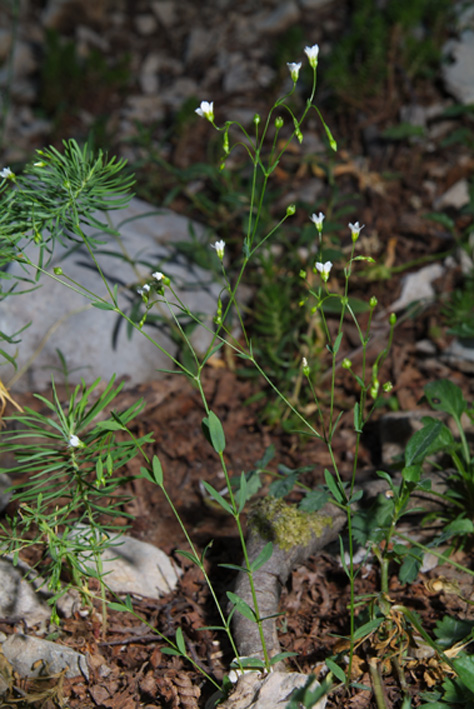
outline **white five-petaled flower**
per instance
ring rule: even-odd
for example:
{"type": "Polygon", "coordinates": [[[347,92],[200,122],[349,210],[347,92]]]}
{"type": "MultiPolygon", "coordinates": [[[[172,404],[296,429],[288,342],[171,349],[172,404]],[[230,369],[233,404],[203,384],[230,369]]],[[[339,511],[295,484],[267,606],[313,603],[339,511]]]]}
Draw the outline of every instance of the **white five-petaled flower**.
{"type": "Polygon", "coordinates": [[[195,111],[198,115],[207,119],[212,123],[214,120],[214,115],[213,102],[202,101],[199,107],[195,111]]]}
{"type": "Polygon", "coordinates": [[[325,217],[325,215],[321,212],[320,211],[318,215],[317,216],[314,212],[310,218],[310,219],[315,225],[319,232],[321,232],[323,227],[323,221],[325,217]]]}
{"type": "Polygon", "coordinates": [[[77,435],[73,434],[71,434],[68,443],[69,447],[77,448],[82,446],[83,445],[80,439],[77,435]]]}
{"type": "Polygon", "coordinates": [[[156,281],[160,282],[163,280],[164,276],[165,275],[161,272],[157,271],[153,273],[152,272],[152,276],[156,281]]]}
{"type": "Polygon", "coordinates": [[[297,63],[293,62],[287,62],[287,65],[289,69],[292,80],[295,84],[298,80],[299,74],[302,64],[301,62],[297,63]]]}
{"type": "Polygon", "coordinates": [[[4,167],[0,172],[0,177],[3,179],[13,179],[15,175],[14,174],[10,167],[4,167]]]}
{"type": "Polygon", "coordinates": [[[358,221],[353,224],[351,223],[348,225],[351,231],[352,240],[355,242],[358,238],[361,230],[363,229],[365,225],[360,226],[358,221]]]}
{"type": "Polygon", "coordinates": [[[316,262],[315,266],[318,272],[320,272],[322,280],[325,282],[327,282],[329,278],[329,275],[333,265],[331,261],[327,261],[324,263],[320,262],[316,262]]]}
{"type": "Polygon", "coordinates": [[[316,44],[310,47],[305,47],[305,52],[308,58],[311,67],[314,69],[317,67],[318,61],[319,50],[319,46],[320,45],[316,44]]]}
{"type": "Polygon", "coordinates": [[[220,240],[215,242],[215,244],[211,244],[211,247],[215,249],[218,257],[222,261],[224,256],[225,245],[226,245],[224,240],[220,240]]]}

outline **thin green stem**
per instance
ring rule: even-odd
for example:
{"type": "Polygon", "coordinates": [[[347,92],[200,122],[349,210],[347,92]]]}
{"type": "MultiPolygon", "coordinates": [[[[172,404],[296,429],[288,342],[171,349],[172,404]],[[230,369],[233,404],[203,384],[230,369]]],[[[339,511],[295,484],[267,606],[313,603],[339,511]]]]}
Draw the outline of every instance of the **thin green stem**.
{"type": "Polygon", "coordinates": [[[202,562],[200,561],[200,557],[184,524],[167,491],[164,486],[160,486],[165,498],[181,529],[192,552],[192,553],[209,589],[210,593],[222,623],[222,627],[224,628],[230,644],[237,660],[239,659],[239,654],[228,623],[218,598],[211,581],[202,562]]]}

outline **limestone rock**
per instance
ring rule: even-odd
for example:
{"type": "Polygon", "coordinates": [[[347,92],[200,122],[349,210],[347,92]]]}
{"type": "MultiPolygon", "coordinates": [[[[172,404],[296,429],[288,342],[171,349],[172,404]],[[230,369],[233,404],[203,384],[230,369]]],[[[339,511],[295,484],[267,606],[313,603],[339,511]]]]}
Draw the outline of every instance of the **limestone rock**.
{"type": "Polygon", "coordinates": [[[9,636],[2,644],[2,652],[15,671],[23,677],[36,677],[46,674],[53,675],[66,669],[65,676],[69,678],[82,675],[88,678],[89,674],[86,658],[69,647],[34,637],[27,636],[20,633],[9,636]]]}
{"type": "Polygon", "coordinates": [[[469,193],[469,187],[467,179],[462,179],[454,184],[440,197],[435,201],[434,206],[436,210],[440,210],[451,207],[452,208],[459,209],[468,204],[470,200],[469,193]]]}
{"type": "MultiPolygon", "coordinates": [[[[150,544],[125,535],[113,540],[113,546],[105,550],[102,555],[103,570],[105,583],[112,591],[122,594],[132,594],[154,598],[169,592],[175,587],[179,579],[180,572],[173,564],[168,556],[160,549],[150,544]]],[[[91,557],[80,553],[78,557],[81,564],[85,566],[92,566],[91,557]]],[[[76,534],[81,535],[87,534],[88,529],[81,526],[81,530],[76,530],[76,534]]]]}
{"type": "Polygon", "coordinates": [[[448,91],[459,101],[464,104],[469,104],[474,102],[474,31],[470,30],[463,31],[458,40],[451,40],[444,46],[444,52],[452,57],[452,63],[442,65],[442,71],[445,84],[448,91]]]}
{"type": "MultiPolygon", "coordinates": [[[[113,373],[128,379],[131,384],[155,379],[159,368],[170,369],[171,361],[160,349],[136,331],[129,340],[124,321],[120,326],[114,343],[114,331],[118,326],[117,315],[91,306],[84,296],[43,275],[40,288],[32,294],[13,296],[0,304],[0,331],[12,334],[31,321],[31,326],[23,333],[17,362],[20,368],[34,358],[28,373],[15,384],[15,390],[43,390],[50,384],[51,372],[57,370],[59,363],[57,349],[62,352],[69,370],[69,381],[73,383],[83,378],[91,382],[98,376],[108,381],[113,373]]],[[[137,288],[142,281],[151,281],[153,272],[162,271],[170,278],[179,298],[211,328],[221,287],[210,271],[200,267],[178,247],[179,242],[186,242],[189,254],[198,250],[199,243],[205,243],[205,252],[211,262],[214,251],[208,247],[203,227],[165,209],[158,209],[138,199],[133,199],[127,209],[109,213],[111,223],[120,233],[120,240],[101,235],[106,241],[97,258],[110,283],[119,284],[119,304],[129,313],[133,303],[138,303],[137,288]],[[119,258],[122,249],[126,258],[119,258]]],[[[69,254],[70,243],[67,248],[58,245],[48,272],[58,266],[62,267],[65,281],[69,278],[95,293],[106,296],[106,290],[84,246],[69,254]]],[[[145,326],[145,332],[174,357],[178,348],[171,336],[173,326],[168,305],[155,306],[153,313],[163,319],[158,327],[145,326]]],[[[197,351],[204,351],[210,341],[210,333],[198,326],[190,337],[197,351]]],[[[6,383],[14,373],[13,368],[6,365],[3,376],[6,383]]],[[[37,257],[34,244],[25,250],[34,263],[37,257]]],[[[19,274],[21,270],[13,263],[10,273],[19,274]]],[[[59,383],[62,374],[55,371],[55,378],[59,383]]]]}
{"type": "Polygon", "coordinates": [[[35,592],[31,584],[25,580],[21,571],[7,560],[1,558],[0,563],[0,617],[7,618],[12,620],[17,619],[23,621],[27,627],[33,627],[39,624],[48,622],[51,615],[51,609],[39,597],[35,592]]]}
{"type": "Polygon", "coordinates": [[[439,264],[432,264],[421,269],[415,273],[409,274],[403,279],[402,291],[399,298],[391,305],[390,310],[394,312],[398,312],[409,306],[412,303],[421,301],[428,302],[434,298],[435,292],[432,283],[443,275],[444,271],[443,267],[439,264]]]}
{"type": "MultiPolygon", "coordinates": [[[[308,681],[309,676],[299,673],[272,672],[263,677],[257,672],[243,674],[237,682],[235,690],[225,702],[219,705],[223,709],[285,709],[294,691],[305,686],[308,681]]],[[[327,700],[323,698],[313,705],[313,709],[322,709],[326,706],[327,700]]],[[[318,685],[315,679],[310,689],[312,690],[318,685]]]]}

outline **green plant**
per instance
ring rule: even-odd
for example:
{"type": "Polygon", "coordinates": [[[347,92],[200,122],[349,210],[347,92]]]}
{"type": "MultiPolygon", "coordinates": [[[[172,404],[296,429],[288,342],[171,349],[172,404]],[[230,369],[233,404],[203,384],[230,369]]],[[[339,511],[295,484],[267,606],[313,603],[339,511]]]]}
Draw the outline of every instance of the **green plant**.
{"type": "Polygon", "coordinates": [[[45,37],[44,56],[41,65],[40,88],[39,92],[40,102],[40,109],[46,116],[54,121],[54,132],[60,136],[63,132],[65,122],[73,120],[81,108],[89,107],[94,111],[95,121],[89,133],[94,137],[95,147],[109,147],[111,138],[107,135],[107,117],[110,113],[110,104],[115,94],[123,92],[130,80],[130,56],[126,53],[121,54],[111,65],[102,52],[95,48],[91,48],[85,57],[80,57],[77,52],[75,41],[63,38],[55,29],[47,29],[45,37]]]}
{"type": "Polygon", "coordinates": [[[447,321],[450,326],[448,332],[456,335],[462,339],[469,339],[474,338],[474,271],[467,275],[461,287],[454,290],[451,295],[448,301],[444,306],[442,312],[447,321]]]}
{"type": "MultiPolygon", "coordinates": [[[[117,298],[117,286],[111,287],[104,276],[97,258],[99,241],[84,234],[83,225],[93,226],[109,234],[109,229],[92,215],[95,210],[122,207],[128,200],[124,193],[130,185],[130,179],[116,177],[124,163],[106,160],[102,153],[95,159],[88,146],[81,150],[73,140],[64,144],[64,155],[52,148],[38,152],[38,160],[19,177],[6,167],[1,173],[2,242],[6,245],[5,262],[15,260],[25,267],[24,275],[10,281],[5,297],[26,286],[35,286],[41,275],[46,275],[83,294],[95,307],[121,315],[130,327],[141,331],[154,304],[159,302],[170,308],[170,316],[183,339],[192,361],[191,369],[167,353],[175,366],[196,385],[201,395],[206,413],[203,423],[203,430],[219,459],[228,484],[229,503],[206,481],[206,491],[235,519],[253,594],[253,608],[229,591],[232,610],[226,618],[210,585],[222,623],[220,628],[230,634],[230,622],[236,611],[254,620],[261,633],[263,660],[253,661],[253,666],[268,668],[283,657],[268,656],[262,629],[263,618],[259,615],[257,597],[252,580],[253,572],[271,556],[271,544],[260,559],[249,561],[241,518],[248,495],[244,474],[238,491],[234,495],[224,457],[225,439],[222,425],[214,412],[210,410],[202,385],[202,372],[209,358],[229,337],[229,345],[240,355],[249,357],[227,329],[231,309],[235,309],[242,327],[243,323],[235,296],[236,291],[245,269],[252,256],[283,222],[294,214],[294,207],[287,208],[285,216],[264,237],[257,236],[267,181],[278,163],[275,141],[268,168],[264,167],[261,156],[262,148],[270,123],[270,115],[262,136],[257,135],[254,151],[250,213],[244,247],[244,259],[234,287],[222,271],[229,298],[225,308],[219,298],[212,343],[202,360],[193,350],[179,316],[184,315],[199,324],[199,317],[179,300],[168,277],[160,272],[153,273],[151,281],[143,284],[140,289],[144,310],[138,323],[120,309],[117,298]],[[56,239],[84,244],[106,288],[106,296],[99,297],[71,280],[57,267],[52,274],[46,270],[56,239]],[[25,236],[39,247],[36,264],[29,260],[24,253],[25,236]],[[177,316],[170,302],[180,311],[177,316]],[[33,269],[33,278],[27,269],[33,269]]],[[[46,537],[49,552],[57,562],[67,557],[74,580],[79,583],[78,571],[81,565],[72,561],[84,550],[84,540],[75,546],[71,559],[65,542],[67,523],[76,513],[80,522],[85,517],[95,530],[87,541],[91,546],[103,599],[106,581],[102,577],[100,567],[101,533],[93,515],[101,506],[94,507],[89,495],[96,489],[83,488],[83,468],[98,479],[100,488],[104,481],[105,469],[112,480],[114,465],[127,460],[127,455],[114,461],[113,446],[105,462],[100,456],[104,443],[102,439],[95,447],[96,429],[83,441],[77,434],[82,430],[76,419],[77,389],[70,402],[70,413],[63,413],[56,395],[53,403],[42,402],[55,410],[59,424],[48,418],[36,419],[32,410],[23,414],[26,427],[6,438],[5,447],[21,458],[25,449],[25,466],[38,459],[37,473],[17,491],[26,506],[19,518],[10,520],[14,532],[10,539],[10,549],[15,557],[26,542],[17,529],[21,526],[26,533],[34,527],[46,537]],[[56,442],[67,437],[70,476],[75,476],[69,504],[60,503],[64,488],[42,488],[45,477],[54,481],[62,451],[36,448],[34,443],[20,447],[15,435],[29,438],[32,432],[56,442]],[[33,498],[37,500],[37,507],[28,503],[33,498]],[[76,461],[79,455],[84,456],[81,465],[76,461]],[[46,430],[49,425],[56,429],[57,433],[46,430]],[[48,505],[55,506],[54,512],[48,512],[48,505]]],[[[292,131],[301,136],[301,125],[312,104],[316,83],[317,46],[308,51],[314,77],[312,94],[301,120],[292,115],[292,131]]],[[[145,467],[142,473],[165,489],[160,473],[159,461],[155,457],[149,473],[145,467]]],[[[83,416],[89,390],[78,400],[79,424],[90,423],[92,416],[83,416]]],[[[205,574],[204,561],[187,536],[192,551],[184,552],[205,574]]],[[[182,637],[177,635],[175,644],[170,640],[170,650],[184,655],[182,637]]],[[[215,245],[217,259],[222,267],[225,244],[219,240],[215,245]]],[[[116,418],[104,428],[108,432],[116,426],[123,427],[128,420],[116,418]]],[[[229,153],[229,121],[224,129],[225,154],[229,153]]],[[[277,134],[283,126],[283,119],[277,119],[277,134]]],[[[238,666],[243,670],[244,664],[236,651],[238,666]]],[[[56,591],[57,574],[51,581],[56,591]]],[[[133,440],[134,450],[142,442],[133,440]]]]}
{"type": "Polygon", "coordinates": [[[372,97],[389,88],[394,74],[400,70],[411,81],[419,77],[431,77],[441,62],[441,45],[452,14],[452,3],[448,0],[389,0],[381,6],[374,0],[362,0],[355,4],[346,33],[336,44],[330,55],[325,75],[337,95],[347,102],[362,107],[372,97]]]}
{"type": "Polygon", "coordinates": [[[98,397],[96,391],[99,381],[94,382],[90,387],[77,386],[64,407],[61,403],[53,383],[53,397],[51,401],[40,395],[35,396],[48,413],[38,412],[28,407],[6,420],[15,427],[3,434],[0,446],[2,453],[14,456],[16,462],[13,468],[1,467],[0,472],[22,478],[13,487],[12,501],[18,504],[16,514],[0,526],[0,545],[16,562],[21,551],[32,546],[41,548],[41,557],[49,557],[47,589],[54,619],[59,622],[56,610],[57,601],[72,586],[81,590],[85,601],[90,602],[86,579],[95,578],[99,584],[105,623],[106,613],[105,584],[101,559],[103,550],[114,546],[124,530],[114,522],[117,517],[130,516],[123,510],[124,496],[116,493],[128,478],[115,472],[141,451],[143,446],[152,441],[150,434],[136,439],[129,431],[128,425],[144,406],[140,400],[123,412],[112,411],[104,417],[123,385],[114,388],[112,379],[98,397]],[[119,431],[126,434],[124,441],[118,438],[119,431]]]}
{"type": "Polygon", "coordinates": [[[469,407],[459,388],[449,380],[441,380],[425,385],[425,399],[434,410],[452,418],[460,440],[456,440],[450,428],[442,419],[426,416],[421,419],[423,427],[414,434],[406,446],[400,484],[395,484],[388,473],[379,470],[378,475],[387,482],[389,494],[379,496],[374,508],[358,513],[353,526],[358,543],[374,545],[373,550],[382,565],[382,591],[388,594],[388,565],[394,560],[401,564],[399,576],[402,583],[410,583],[416,578],[422,559],[420,552],[425,547],[417,545],[413,550],[400,543],[393,544],[398,524],[402,517],[412,511],[409,506],[414,494],[422,493],[419,512],[423,512],[423,495],[429,494],[440,502],[435,511],[427,514],[426,520],[431,521],[435,519],[443,524],[441,532],[432,542],[435,546],[454,538],[460,544],[474,531],[474,463],[463,423],[464,415],[474,422],[474,407],[469,407]],[[436,478],[432,472],[426,476],[422,470],[430,460],[430,470],[437,471],[436,478]],[[383,553],[378,550],[382,543],[383,553]]]}
{"type": "MultiPolygon", "coordinates": [[[[129,329],[139,332],[167,355],[175,374],[185,376],[200,395],[204,412],[202,430],[222,469],[227,490],[225,494],[203,480],[207,495],[234,521],[242,550],[243,563],[224,565],[245,575],[250,589],[249,601],[228,590],[229,611],[220,602],[206,568],[206,551],[196,547],[167,492],[166,474],[157,455],[149,459],[144,448],[150,437],[133,438],[127,425],[141,408],[139,403],[98,423],[95,419],[114,399],[113,381],[89,407],[93,387],[76,387],[65,409],[53,388],[53,401],[40,397],[48,415],[29,410],[15,416],[21,427],[5,434],[4,450],[15,454],[25,479],[14,489],[20,512],[3,531],[2,544],[16,559],[26,544],[43,543],[51,556],[53,602],[63,590],[59,577],[65,566],[72,582],[84,587],[84,575],[99,581],[101,601],[105,605],[107,580],[101,571],[101,548],[115,542],[113,521],[104,521],[105,511],[115,515],[116,493],[123,479],[114,471],[139,451],[144,459],[140,475],[159,486],[181,526],[189,547],[179,552],[201,571],[215,605],[218,621],[211,629],[224,633],[236,655],[235,666],[267,671],[289,654],[270,654],[264,630],[269,617],[262,614],[255,574],[271,560],[276,542],[268,541],[255,559],[251,558],[244,533],[243,514],[249,500],[259,488],[261,474],[271,458],[270,449],[252,471],[232,480],[226,461],[226,432],[217,414],[211,409],[203,384],[203,373],[211,357],[225,346],[238,359],[254,369],[306,433],[325,443],[332,465],[324,471],[325,485],[314,491],[299,483],[304,467],[293,470],[280,466],[269,493],[281,499],[296,485],[304,492],[297,515],[289,513],[300,525],[305,513],[319,511],[328,500],[343,513],[348,531],[347,554],[341,538],[341,556],[350,587],[348,667],[342,670],[337,657],[326,660],[331,675],[349,688],[356,647],[363,640],[373,638],[383,650],[392,651],[399,666],[414,628],[448,665],[461,683],[470,674],[470,659],[457,663],[449,658],[423,628],[416,614],[404,606],[392,604],[388,596],[388,564],[395,559],[391,546],[397,526],[414,492],[429,489],[420,476],[425,456],[447,448],[455,465],[445,497],[458,515],[444,530],[445,538],[474,531],[471,516],[474,509],[474,473],[460,416],[473,413],[454,386],[439,381],[425,391],[431,406],[452,415],[462,440],[458,444],[443,423],[429,418],[407,448],[399,486],[383,473],[388,486],[387,504],[363,526],[358,510],[364,491],[357,487],[360,442],[365,426],[382,397],[392,389],[383,372],[396,326],[396,316],[389,315],[387,344],[373,360],[369,358],[369,344],[377,299],[372,296],[364,306],[350,295],[350,280],[359,263],[372,264],[373,259],[357,253],[362,226],[357,222],[349,224],[349,250],[341,266],[332,262],[334,250],[323,236],[324,213],[309,217],[315,245],[285,295],[317,319],[325,348],[316,349],[309,335],[303,346],[280,329],[286,348],[276,354],[277,363],[287,356],[306,392],[313,405],[310,414],[281,389],[273,351],[263,349],[257,355],[238,296],[248,265],[264,252],[261,263],[274,267],[265,254],[271,239],[294,215],[297,207],[291,203],[269,227],[264,217],[265,196],[280,161],[292,139],[302,142],[304,120],[314,110],[333,151],[337,145],[314,102],[319,47],[306,47],[312,78],[310,95],[300,115],[296,115],[289,100],[295,89],[302,63],[289,63],[293,89],[274,104],[265,120],[256,114],[251,132],[229,119],[220,128],[215,120],[213,103],[203,101],[196,112],[211,123],[222,137],[223,165],[236,148],[245,150],[251,166],[248,206],[240,247],[228,270],[225,264],[226,241],[214,241],[213,267],[221,273],[222,289],[211,328],[178,296],[169,273],[151,270],[138,291],[140,309],[125,313],[118,300],[118,285],[110,285],[100,266],[102,241],[84,234],[84,224],[110,235],[110,229],[95,216],[95,211],[125,206],[132,179],[120,173],[124,165],[68,140],[62,153],[52,148],[38,152],[37,160],[19,177],[6,167],[0,173],[0,235],[3,264],[13,260],[25,267],[22,277],[5,276],[3,298],[36,287],[40,277],[50,277],[84,296],[91,305],[121,318],[129,329]],[[71,245],[84,244],[106,292],[101,297],[68,278],[61,268],[46,271],[56,239],[71,245]],[[344,412],[336,405],[336,379],[340,372],[353,381],[358,394],[353,410],[353,461],[350,480],[344,480],[333,442],[344,412]],[[370,599],[356,599],[354,545],[361,536],[376,550],[381,539],[385,544],[378,554],[381,570],[380,592],[370,599]],[[180,335],[186,356],[175,358],[143,328],[158,306],[168,312],[176,334],[180,335]],[[261,645],[256,657],[241,657],[233,637],[231,621],[238,614],[255,625],[261,645]],[[357,369],[344,354],[346,324],[349,319],[360,341],[361,363],[357,369]],[[212,340],[203,355],[196,352],[189,338],[189,324],[207,328],[212,340]],[[314,386],[315,359],[325,352],[328,375],[326,392],[314,386]],[[72,522],[86,522],[92,530],[85,540],[69,534],[72,522]],[[35,243],[39,253],[34,262],[24,255],[24,243],[35,243]],[[88,547],[94,570],[79,561],[88,547]],[[362,605],[367,612],[359,626],[357,616],[362,605]],[[106,509],[103,496],[114,498],[106,509]],[[394,647],[389,642],[400,631],[394,647]]],[[[166,641],[165,654],[180,655],[196,665],[179,627],[174,638],[160,636],[166,641]]],[[[418,554],[407,553],[406,582],[414,578],[418,554]]],[[[267,285],[258,305],[261,313],[271,305],[272,291],[267,285]]],[[[112,608],[135,613],[131,599],[111,603],[112,608]]],[[[310,702],[321,693],[305,688],[300,701],[310,702]]],[[[380,686],[381,668],[373,667],[373,688],[380,686]]],[[[311,529],[327,523],[326,517],[311,517],[311,529]]],[[[379,706],[383,706],[383,696],[377,689],[379,706]]],[[[223,691],[214,678],[205,676],[223,691]]]]}

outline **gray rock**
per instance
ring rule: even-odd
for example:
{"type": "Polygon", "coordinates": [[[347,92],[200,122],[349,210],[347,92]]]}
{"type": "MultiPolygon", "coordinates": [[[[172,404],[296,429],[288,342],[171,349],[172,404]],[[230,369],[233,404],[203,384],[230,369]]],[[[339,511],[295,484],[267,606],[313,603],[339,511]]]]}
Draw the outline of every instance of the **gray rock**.
{"type": "Polygon", "coordinates": [[[215,54],[219,39],[219,33],[215,30],[210,30],[200,26],[196,26],[191,31],[188,38],[186,56],[186,64],[191,66],[194,62],[203,61],[211,57],[215,54]]]}
{"type": "Polygon", "coordinates": [[[462,342],[456,338],[449,345],[443,353],[441,359],[449,365],[449,366],[468,374],[474,374],[474,338],[469,341],[464,341],[462,342]]]}
{"type": "Polygon", "coordinates": [[[197,83],[189,77],[183,76],[173,81],[173,83],[166,92],[166,94],[163,98],[166,105],[174,110],[179,110],[185,100],[191,97],[195,97],[199,95],[199,91],[197,83]]]}
{"type": "Polygon", "coordinates": [[[409,274],[403,279],[402,291],[399,298],[391,305],[390,310],[394,312],[400,311],[407,307],[414,302],[429,302],[434,298],[435,292],[432,283],[443,275],[444,271],[443,267],[439,264],[432,264],[421,269],[415,273],[409,274]]]}
{"type": "Polygon", "coordinates": [[[135,26],[139,34],[143,36],[149,36],[156,32],[157,28],[157,21],[154,15],[150,13],[138,15],[135,19],[135,26]]]}
{"type": "Polygon", "coordinates": [[[289,27],[299,21],[300,17],[300,9],[294,0],[290,0],[279,4],[270,14],[266,11],[261,14],[255,21],[255,26],[258,32],[271,35],[275,35],[285,31],[289,27]]]}
{"type": "Polygon", "coordinates": [[[6,491],[13,483],[12,479],[6,474],[2,473],[0,476],[0,514],[4,511],[8,504],[10,500],[12,493],[6,491]]]}
{"type": "Polygon", "coordinates": [[[448,41],[443,48],[444,54],[448,55],[453,61],[448,64],[442,64],[442,73],[446,88],[457,100],[464,104],[469,104],[474,102],[474,31],[470,29],[464,31],[460,34],[459,39],[448,41]]]}
{"type": "MultiPolygon", "coordinates": [[[[0,330],[10,334],[31,321],[32,325],[23,333],[17,362],[20,367],[26,366],[33,357],[28,373],[13,385],[16,390],[40,390],[49,386],[51,373],[59,365],[57,349],[61,350],[69,369],[69,382],[78,382],[83,377],[89,381],[99,377],[108,380],[114,373],[134,383],[156,379],[158,368],[170,368],[172,362],[161,350],[136,331],[130,341],[126,336],[124,322],[118,335],[117,348],[113,346],[114,329],[117,325],[117,315],[92,307],[84,297],[55,280],[43,276],[41,287],[32,294],[14,296],[0,304],[0,330]]],[[[210,273],[194,264],[177,249],[178,242],[191,242],[190,227],[198,239],[205,240],[203,227],[167,210],[159,210],[138,199],[133,199],[127,209],[109,214],[111,223],[120,230],[121,243],[107,237],[107,252],[99,256],[101,267],[111,282],[117,282],[122,286],[119,298],[122,308],[130,307],[130,298],[137,298],[136,289],[140,281],[152,281],[151,274],[160,270],[170,277],[180,299],[196,313],[200,313],[211,329],[220,288],[210,273]],[[128,262],[113,256],[122,248],[126,251],[128,262]]],[[[63,269],[63,280],[72,279],[91,291],[106,296],[105,288],[83,247],[73,254],[67,254],[64,248],[58,247],[48,271],[57,266],[63,269]]],[[[159,346],[175,357],[178,348],[162,325],[159,329],[145,326],[146,333],[157,340],[159,346]]],[[[210,332],[198,327],[190,337],[197,351],[204,351],[210,341],[210,332]]],[[[161,304],[153,310],[169,320],[170,314],[167,304],[161,304]]],[[[14,374],[13,369],[5,365],[4,381],[14,374]]],[[[35,248],[28,247],[27,254],[35,261],[35,248]]],[[[18,274],[19,268],[14,264],[10,272],[18,274]]],[[[215,257],[213,250],[209,248],[209,260],[215,257]]],[[[59,382],[63,375],[54,373],[59,382]]],[[[174,298],[168,290],[169,297],[174,303],[174,298]]]]}
{"type": "Polygon", "coordinates": [[[76,31],[76,45],[79,56],[87,56],[91,47],[96,48],[105,53],[110,51],[110,44],[107,38],[88,27],[84,25],[80,25],[76,31]]]}
{"type": "MultiPolygon", "coordinates": [[[[5,555],[4,559],[0,560],[0,617],[7,617],[11,620],[21,622],[28,628],[36,627],[36,632],[46,631],[49,626],[49,622],[51,615],[51,607],[47,603],[47,599],[53,595],[47,588],[47,583],[39,574],[24,561],[19,559],[17,564],[13,566],[12,555],[5,555]]],[[[75,589],[71,588],[62,596],[57,599],[56,608],[62,617],[70,617],[76,611],[80,609],[81,601],[79,592],[75,589]]]]}
{"type": "Polygon", "coordinates": [[[457,17],[456,24],[459,34],[456,39],[451,39],[443,46],[443,54],[446,61],[442,62],[441,69],[446,90],[461,103],[469,104],[474,102],[474,10],[472,3],[460,1],[453,3],[455,13],[457,17]]]}
{"type": "Polygon", "coordinates": [[[433,206],[437,210],[451,207],[459,209],[469,203],[470,199],[468,181],[465,179],[461,179],[450,187],[444,194],[435,201],[433,206]]]}
{"type": "MultiPolygon", "coordinates": [[[[234,691],[226,701],[219,705],[223,709],[285,709],[294,691],[305,686],[309,679],[308,675],[297,673],[288,673],[276,671],[264,676],[256,672],[250,672],[243,675],[239,678],[234,691]]],[[[312,709],[325,709],[328,700],[324,698],[312,705],[312,709]]],[[[313,691],[318,684],[316,680],[310,685],[313,691]]]]}
{"type": "MultiPolygon", "coordinates": [[[[105,584],[113,591],[122,594],[130,594],[156,598],[172,590],[176,585],[179,579],[180,572],[164,552],[151,544],[124,535],[113,540],[113,545],[102,553],[102,560],[105,584]]],[[[77,557],[83,566],[92,566],[91,556],[80,552],[77,557]]],[[[74,535],[77,539],[90,532],[88,528],[81,527],[74,535]]]]}
{"type": "Polygon", "coordinates": [[[70,678],[82,675],[88,680],[89,674],[86,658],[69,647],[34,637],[27,636],[20,633],[9,636],[2,644],[2,650],[5,657],[20,676],[31,678],[46,674],[50,675],[65,671],[65,676],[70,678]]]}
{"type": "Polygon", "coordinates": [[[33,627],[39,624],[44,624],[49,621],[51,614],[51,609],[39,598],[31,584],[25,580],[24,576],[18,568],[13,566],[9,561],[2,559],[0,562],[0,617],[22,620],[29,628],[33,627]]]}
{"type": "MultiPolygon", "coordinates": [[[[37,63],[31,46],[25,42],[19,41],[15,46],[13,58],[13,76],[15,81],[30,75],[37,70],[37,63]]],[[[3,87],[7,86],[9,79],[9,71],[7,66],[5,64],[0,71],[0,85],[3,87]]]]}
{"type": "Polygon", "coordinates": [[[172,0],[157,0],[151,3],[151,8],[158,20],[164,27],[169,28],[175,24],[177,18],[176,11],[176,3],[172,0]]]}
{"type": "Polygon", "coordinates": [[[158,71],[160,64],[161,58],[159,54],[153,52],[146,56],[142,65],[139,79],[141,88],[145,94],[156,94],[159,89],[159,80],[158,71]]]}
{"type": "Polygon", "coordinates": [[[152,115],[156,121],[163,119],[165,114],[165,109],[163,100],[160,95],[135,95],[127,97],[124,107],[121,112],[123,119],[121,126],[123,133],[127,133],[133,135],[136,130],[134,127],[135,122],[142,123],[148,123],[152,115]]]}

